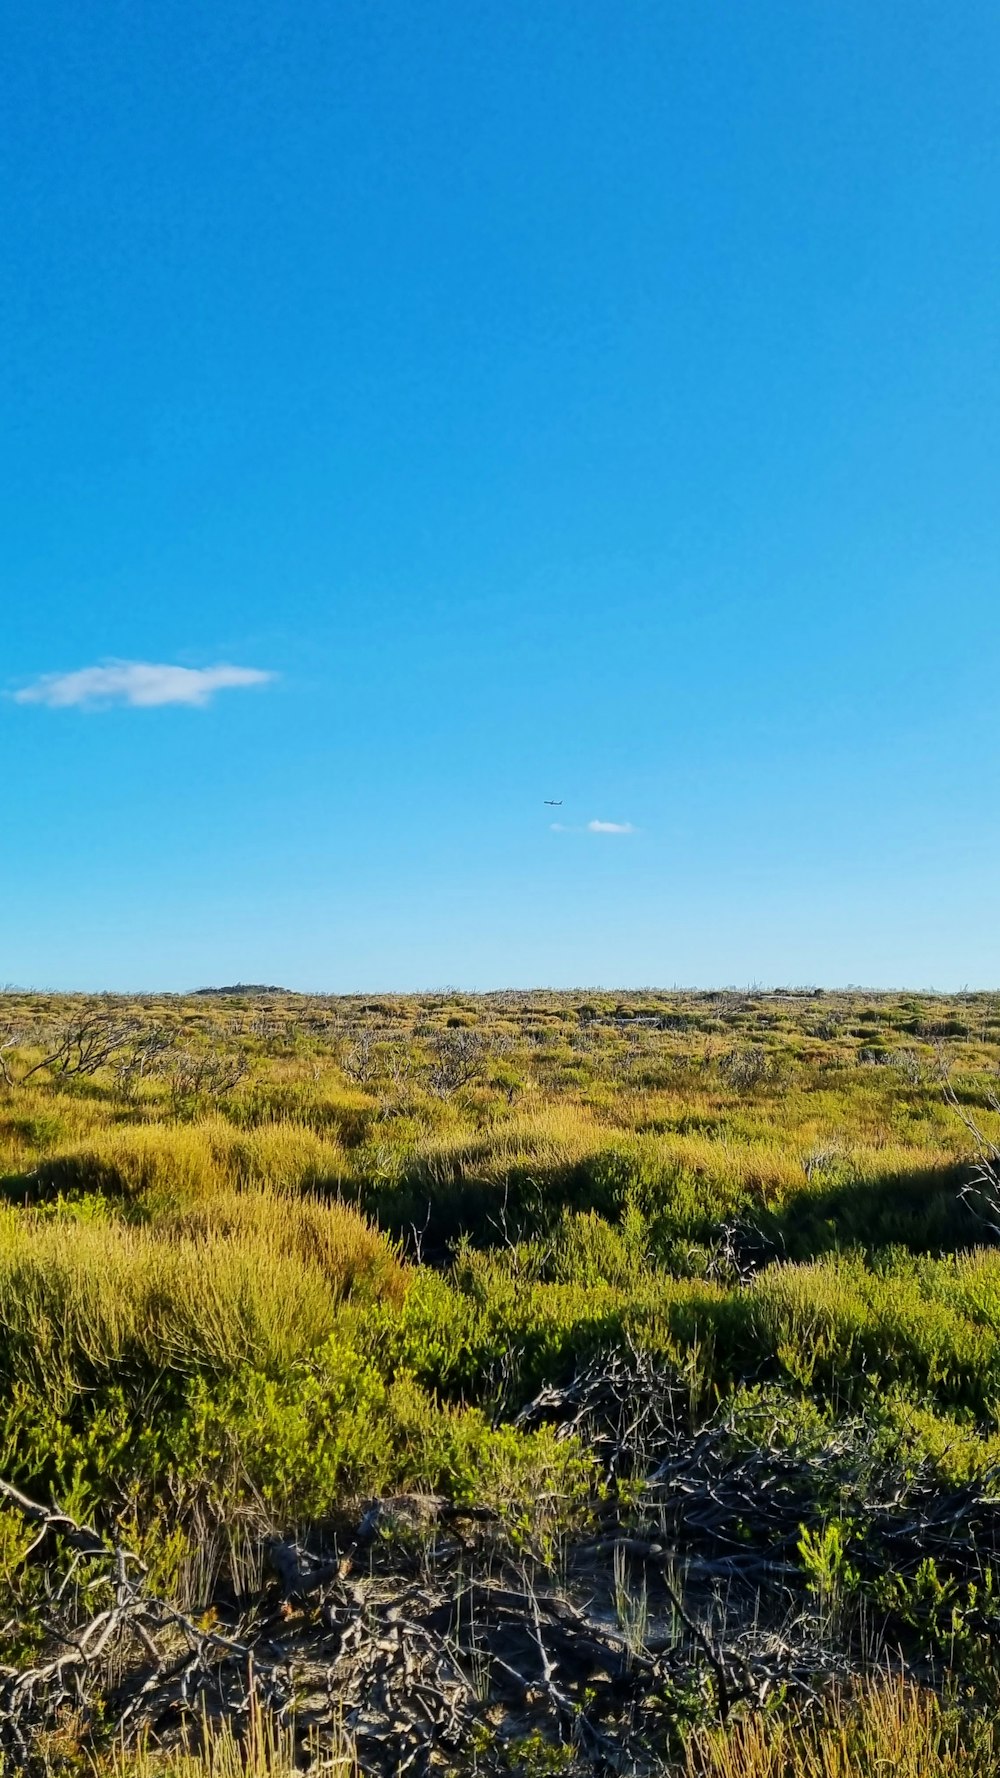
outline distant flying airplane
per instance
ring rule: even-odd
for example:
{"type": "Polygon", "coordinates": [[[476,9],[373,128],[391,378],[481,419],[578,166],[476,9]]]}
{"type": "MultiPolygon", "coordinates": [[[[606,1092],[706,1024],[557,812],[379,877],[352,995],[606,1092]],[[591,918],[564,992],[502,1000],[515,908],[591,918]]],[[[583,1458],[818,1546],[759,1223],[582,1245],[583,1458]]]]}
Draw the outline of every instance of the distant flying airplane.
{"type": "Polygon", "coordinates": [[[545,799],[544,806],[553,807],[557,807],[562,806],[563,798],[557,801],[549,799],[545,799]]]}

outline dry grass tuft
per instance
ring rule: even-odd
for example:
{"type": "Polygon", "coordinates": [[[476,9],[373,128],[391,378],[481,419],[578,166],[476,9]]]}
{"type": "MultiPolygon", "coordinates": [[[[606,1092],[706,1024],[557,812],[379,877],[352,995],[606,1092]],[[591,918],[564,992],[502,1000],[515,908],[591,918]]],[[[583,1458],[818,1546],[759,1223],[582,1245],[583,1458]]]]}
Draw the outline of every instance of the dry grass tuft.
{"type": "MultiPolygon", "coordinates": [[[[246,1736],[238,1738],[228,1721],[202,1732],[200,1751],[179,1747],[163,1751],[147,1743],[129,1751],[120,1750],[111,1760],[97,1767],[96,1778],[299,1778],[303,1768],[294,1727],[277,1724],[263,1712],[253,1711],[246,1736]]],[[[359,1768],[345,1738],[321,1750],[319,1768],[331,1778],[354,1778],[359,1768]]]]}
{"type": "Polygon", "coordinates": [[[965,1739],[958,1717],[944,1707],[936,1695],[899,1678],[863,1686],[854,1697],[835,1696],[821,1713],[802,1717],[754,1715],[728,1727],[699,1731],[689,1741],[686,1766],[688,1778],[995,1778],[1000,1751],[995,1726],[981,1724],[974,1740],[965,1739]]]}

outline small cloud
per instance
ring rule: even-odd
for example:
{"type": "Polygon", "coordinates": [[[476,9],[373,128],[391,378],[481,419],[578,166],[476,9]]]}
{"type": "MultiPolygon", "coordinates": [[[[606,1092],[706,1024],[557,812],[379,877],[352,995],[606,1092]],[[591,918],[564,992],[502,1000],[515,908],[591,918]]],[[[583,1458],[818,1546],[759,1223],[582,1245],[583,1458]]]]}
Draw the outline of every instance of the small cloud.
{"type": "Polygon", "coordinates": [[[550,825],[550,831],[557,833],[572,831],[568,828],[562,822],[552,822],[550,825]]]}
{"type": "Polygon", "coordinates": [[[223,663],[198,670],[174,665],[123,661],[112,661],[62,674],[48,674],[13,694],[15,702],[57,708],[115,704],[146,708],[174,704],[204,706],[218,690],[264,685],[275,678],[270,672],[223,663]]]}
{"type": "Polygon", "coordinates": [[[594,819],[587,823],[587,831],[591,833],[621,835],[633,834],[636,830],[631,823],[616,823],[594,819]]]}

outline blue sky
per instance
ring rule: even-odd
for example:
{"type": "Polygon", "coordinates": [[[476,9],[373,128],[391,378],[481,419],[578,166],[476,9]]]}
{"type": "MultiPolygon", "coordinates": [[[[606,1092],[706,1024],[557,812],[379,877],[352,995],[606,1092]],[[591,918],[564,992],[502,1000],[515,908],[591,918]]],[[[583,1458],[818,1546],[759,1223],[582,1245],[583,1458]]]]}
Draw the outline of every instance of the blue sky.
{"type": "Polygon", "coordinates": [[[1000,982],[997,695],[1000,538],[1000,12],[983,0],[755,0],[755,5],[424,0],[89,7],[58,0],[8,17],[0,82],[0,352],[3,364],[0,979],[62,988],[179,988],[243,978],[317,989],[772,982],[956,987],[1000,982]]]}

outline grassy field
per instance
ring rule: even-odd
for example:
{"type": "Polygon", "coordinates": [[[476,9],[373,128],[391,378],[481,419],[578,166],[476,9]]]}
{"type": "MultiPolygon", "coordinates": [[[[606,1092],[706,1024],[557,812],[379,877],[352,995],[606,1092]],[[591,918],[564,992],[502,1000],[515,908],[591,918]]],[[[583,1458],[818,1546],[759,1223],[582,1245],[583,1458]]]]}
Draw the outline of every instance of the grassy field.
{"type": "Polygon", "coordinates": [[[59,1524],[44,1533],[12,1496],[0,1510],[2,1730],[10,1770],[279,1774],[311,1759],[322,1769],[565,1772],[666,1770],[706,1778],[830,1778],[856,1771],[977,1775],[997,1770],[1000,1512],[991,1494],[1000,1452],[1000,1249],[967,1195],[974,1136],[999,1136],[1000,997],[751,991],[321,999],[248,991],[102,1003],[6,992],[0,1005],[0,1478],[135,1558],[166,1642],[121,1615],[100,1654],[52,1674],[95,1613],[124,1611],[112,1571],[59,1524]],[[380,1685],[403,1726],[380,1729],[372,1699],[380,1685]],[[201,1635],[188,1683],[167,1673],[201,1635]],[[294,1549],[300,1580],[282,1582],[281,1553],[294,1549]],[[319,1707],[318,1670],[334,1675],[319,1707]]]}

